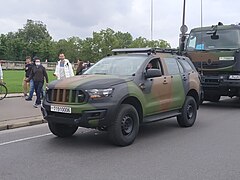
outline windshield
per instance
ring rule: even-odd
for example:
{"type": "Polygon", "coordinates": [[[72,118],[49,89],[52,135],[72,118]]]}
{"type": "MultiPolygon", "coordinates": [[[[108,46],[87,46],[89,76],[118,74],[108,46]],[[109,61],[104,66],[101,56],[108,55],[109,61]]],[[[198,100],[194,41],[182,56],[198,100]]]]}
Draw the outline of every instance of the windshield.
{"type": "Polygon", "coordinates": [[[144,61],[146,60],[146,56],[110,56],[112,57],[108,57],[104,58],[98,62],[84,73],[85,74],[98,74],[117,75],[122,75],[131,76],[136,73],[136,72],[144,61]]]}
{"type": "Polygon", "coordinates": [[[207,34],[207,31],[199,32],[191,32],[188,39],[187,45],[186,49],[190,51],[201,50],[199,51],[204,50],[225,49],[236,49],[240,48],[240,41],[239,34],[239,30],[233,29],[229,30],[217,30],[216,35],[219,37],[217,38],[212,38],[210,37],[214,34],[207,34]]]}

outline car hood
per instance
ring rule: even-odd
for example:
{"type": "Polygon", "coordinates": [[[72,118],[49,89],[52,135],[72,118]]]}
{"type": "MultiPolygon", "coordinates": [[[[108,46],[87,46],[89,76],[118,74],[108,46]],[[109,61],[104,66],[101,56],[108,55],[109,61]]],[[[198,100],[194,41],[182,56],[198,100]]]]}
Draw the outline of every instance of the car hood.
{"type": "Polygon", "coordinates": [[[108,88],[115,85],[128,82],[133,80],[133,77],[128,76],[124,77],[123,76],[119,77],[120,76],[106,75],[79,75],[81,76],[76,76],[68,78],[61,80],[56,80],[50,83],[48,86],[49,89],[93,89],[97,88],[101,89],[108,88]]]}

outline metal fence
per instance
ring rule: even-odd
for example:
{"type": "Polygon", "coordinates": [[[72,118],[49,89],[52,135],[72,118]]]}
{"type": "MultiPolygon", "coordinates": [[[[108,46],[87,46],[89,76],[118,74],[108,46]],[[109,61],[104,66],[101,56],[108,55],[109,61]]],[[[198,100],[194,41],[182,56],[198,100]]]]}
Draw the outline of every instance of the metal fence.
{"type": "MultiPolygon", "coordinates": [[[[7,70],[23,70],[25,66],[25,62],[23,61],[8,61],[2,60],[2,64],[1,62],[2,69],[7,70]]],[[[56,64],[56,62],[42,62],[42,64],[46,69],[47,70],[55,70],[56,64]]],[[[77,65],[77,64],[72,64],[74,68],[75,70],[77,65]]]]}

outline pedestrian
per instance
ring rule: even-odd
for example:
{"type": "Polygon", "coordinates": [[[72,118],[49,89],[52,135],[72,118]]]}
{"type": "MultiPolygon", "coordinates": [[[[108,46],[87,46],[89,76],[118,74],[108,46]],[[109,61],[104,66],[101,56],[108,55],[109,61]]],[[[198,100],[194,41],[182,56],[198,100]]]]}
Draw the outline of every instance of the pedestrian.
{"type": "Polygon", "coordinates": [[[88,60],[87,62],[87,68],[90,68],[91,66],[91,64],[88,60]]]}
{"type": "Polygon", "coordinates": [[[23,84],[22,82],[24,96],[26,99],[27,100],[31,100],[33,95],[34,89],[34,87],[33,80],[30,80],[30,82],[27,82],[26,79],[29,78],[32,68],[33,64],[32,66],[31,57],[29,56],[27,56],[25,62],[25,76],[23,80],[23,84]],[[29,90],[29,96],[27,96],[28,88],[29,90]],[[30,85],[30,89],[29,87],[30,85]]]}
{"type": "Polygon", "coordinates": [[[73,70],[72,65],[67,58],[66,60],[65,57],[64,53],[60,53],[59,56],[59,61],[57,63],[54,75],[56,76],[58,80],[61,79],[63,79],[74,76],[74,74],[73,70]]]}
{"type": "Polygon", "coordinates": [[[83,72],[84,67],[85,68],[83,65],[83,61],[79,60],[78,59],[77,64],[76,75],[81,75],[83,72]]]}
{"type": "Polygon", "coordinates": [[[0,83],[3,83],[3,71],[1,65],[1,60],[0,62],[0,83]]]}
{"type": "Polygon", "coordinates": [[[33,79],[35,92],[37,97],[34,105],[33,105],[36,109],[41,103],[41,96],[42,90],[44,83],[44,77],[46,81],[46,86],[48,83],[48,76],[46,70],[41,64],[40,59],[37,57],[35,57],[35,66],[32,67],[32,70],[28,79],[26,80],[29,81],[32,79],[33,79]]]}
{"type": "MultiPolygon", "coordinates": [[[[29,96],[28,96],[24,99],[27,101],[32,101],[34,91],[35,87],[34,89],[34,83],[32,78],[30,81],[30,85],[29,96]]],[[[43,98],[45,94],[44,87],[42,89],[41,96],[41,100],[43,98]]],[[[35,66],[35,57],[32,62],[32,67],[35,66]]]]}

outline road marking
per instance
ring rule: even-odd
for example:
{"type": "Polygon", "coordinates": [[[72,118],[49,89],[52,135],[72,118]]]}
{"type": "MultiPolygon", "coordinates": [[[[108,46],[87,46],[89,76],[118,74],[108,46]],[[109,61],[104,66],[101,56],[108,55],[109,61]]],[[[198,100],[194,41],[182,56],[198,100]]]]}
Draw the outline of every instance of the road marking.
{"type": "Polygon", "coordinates": [[[29,140],[38,138],[48,136],[53,134],[51,133],[46,133],[48,134],[44,134],[36,136],[29,137],[15,140],[2,143],[0,143],[0,146],[2,146],[6,145],[20,142],[29,140]]]}

